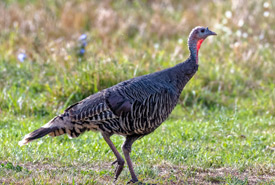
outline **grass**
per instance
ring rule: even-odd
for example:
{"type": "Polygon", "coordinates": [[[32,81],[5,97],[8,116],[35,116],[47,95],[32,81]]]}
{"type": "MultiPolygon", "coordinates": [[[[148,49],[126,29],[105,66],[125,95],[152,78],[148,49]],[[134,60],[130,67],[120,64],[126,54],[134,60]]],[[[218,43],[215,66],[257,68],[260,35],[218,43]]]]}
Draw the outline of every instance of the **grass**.
{"type": "MultiPolygon", "coordinates": [[[[115,168],[109,164],[116,159],[99,133],[88,132],[71,141],[66,135],[55,138],[46,137],[21,148],[17,143],[26,134],[38,128],[56,115],[62,113],[66,107],[98,91],[135,76],[146,74],[172,66],[186,59],[188,55],[187,36],[194,26],[203,25],[218,33],[217,37],[209,38],[203,43],[200,52],[199,71],[185,88],[180,98],[179,103],[167,121],[153,133],[135,142],[131,155],[139,180],[147,184],[275,184],[275,178],[275,117],[275,66],[273,54],[275,46],[274,1],[251,1],[239,4],[234,1],[190,1],[186,2],[176,1],[90,1],[19,1],[7,0],[0,3],[0,119],[0,183],[5,184],[111,184],[115,168]],[[82,46],[78,38],[84,32],[88,36],[84,56],[78,52],[82,46]],[[21,63],[17,58],[18,53],[25,53],[27,57],[21,63]]],[[[127,166],[118,180],[118,184],[124,184],[131,179],[127,166]]],[[[124,139],[113,135],[112,140],[121,152],[120,147],[124,139]]]]}

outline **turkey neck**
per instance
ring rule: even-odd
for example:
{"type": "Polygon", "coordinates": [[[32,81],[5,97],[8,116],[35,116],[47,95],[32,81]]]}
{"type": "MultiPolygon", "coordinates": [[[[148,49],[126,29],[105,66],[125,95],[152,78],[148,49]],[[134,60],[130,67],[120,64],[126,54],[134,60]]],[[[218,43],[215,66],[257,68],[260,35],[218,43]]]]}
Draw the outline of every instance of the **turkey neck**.
{"type": "Polygon", "coordinates": [[[169,75],[173,82],[175,89],[179,95],[185,86],[198,70],[198,64],[196,64],[195,60],[190,57],[186,61],[179,64],[171,68],[170,69],[169,75]]]}
{"type": "Polygon", "coordinates": [[[199,50],[201,45],[204,40],[205,39],[199,39],[195,38],[192,36],[190,36],[188,40],[188,45],[190,53],[190,58],[195,61],[196,64],[198,64],[198,56],[199,50]]]}
{"type": "Polygon", "coordinates": [[[197,72],[198,68],[198,53],[201,45],[204,40],[205,39],[198,39],[191,35],[188,40],[188,47],[190,52],[190,56],[186,61],[179,64],[173,67],[172,70],[173,75],[175,75],[176,82],[176,86],[180,93],[188,82],[194,75],[197,72]]]}

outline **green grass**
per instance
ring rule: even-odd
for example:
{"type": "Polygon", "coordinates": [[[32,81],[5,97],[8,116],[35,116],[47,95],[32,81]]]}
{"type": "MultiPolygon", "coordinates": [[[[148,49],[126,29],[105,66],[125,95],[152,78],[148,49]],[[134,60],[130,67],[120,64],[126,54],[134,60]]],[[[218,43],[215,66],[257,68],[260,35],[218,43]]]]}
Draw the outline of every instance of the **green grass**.
{"type": "MultiPolygon", "coordinates": [[[[20,148],[18,142],[26,134],[40,127],[56,115],[62,113],[66,107],[98,91],[124,80],[170,67],[188,58],[187,38],[190,31],[194,26],[203,25],[218,33],[217,37],[208,38],[202,45],[200,53],[199,70],[183,91],[179,103],[169,118],[153,133],[134,143],[131,155],[139,180],[145,183],[168,184],[275,184],[275,67],[274,56],[275,42],[274,1],[250,1],[242,5],[227,1],[190,1],[186,2],[176,1],[167,1],[163,4],[157,1],[115,1],[109,2],[74,0],[70,2],[60,1],[8,1],[0,2],[0,12],[4,15],[0,17],[0,184],[111,184],[115,167],[110,167],[115,158],[100,134],[88,132],[71,141],[66,135],[55,138],[45,137],[20,148]],[[79,56],[78,37],[85,32],[89,38],[84,56],[79,56]],[[24,62],[17,61],[17,55],[23,51],[28,55],[24,62]]],[[[124,184],[131,178],[127,165],[118,180],[118,184],[124,184]]],[[[119,150],[124,138],[113,135],[112,140],[119,150]]]]}

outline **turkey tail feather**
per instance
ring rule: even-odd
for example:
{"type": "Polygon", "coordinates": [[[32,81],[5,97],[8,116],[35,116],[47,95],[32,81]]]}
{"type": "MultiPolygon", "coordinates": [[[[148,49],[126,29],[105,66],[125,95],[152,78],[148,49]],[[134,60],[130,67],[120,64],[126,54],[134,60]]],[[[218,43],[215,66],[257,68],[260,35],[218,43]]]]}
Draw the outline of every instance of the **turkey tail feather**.
{"type": "Polygon", "coordinates": [[[58,115],[60,116],[57,116],[51,120],[46,124],[40,128],[26,135],[23,139],[23,140],[18,143],[21,146],[26,144],[34,140],[42,137],[46,135],[48,135],[52,137],[59,136],[67,133],[70,138],[78,137],[79,135],[87,130],[90,130],[90,128],[86,128],[81,125],[77,124],[73,124],[71,123],[69,118],[63,115],[58,115]]]}
{"type": "Polygon", "coordinates": [[[34,140],[42,137],[58,129],[57,127],[50,127],[48,128],[42,127],[26,135],[23,139],[24,140],[19,141],[19,145],[21,146],[26,144],[34,140]]]}
{"type": "Polygon", "coordinates": [[[21,146],[26,144],[34,140],[42,137],[48,134],[53,137],[59,135],[61,135],[58,131],[60,128],[64,127],[64,123],[63,118],[62,116],[57,116],[51,120],[46,124],[40,128],[26,135],[18,144],[21,146]],[[57,132],[59,133],[57,135],[56,131],[57,132]]]}

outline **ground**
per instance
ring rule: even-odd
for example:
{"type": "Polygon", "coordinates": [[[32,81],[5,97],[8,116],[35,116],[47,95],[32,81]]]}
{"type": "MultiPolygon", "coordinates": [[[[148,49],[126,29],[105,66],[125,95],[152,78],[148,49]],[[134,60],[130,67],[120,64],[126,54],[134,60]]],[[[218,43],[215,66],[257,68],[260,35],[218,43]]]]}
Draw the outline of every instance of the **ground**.
{"type": "MultiPolygon", "coordinates": [[[[183,166],[175,165],[167,163],[162,163],[155,166],[150,167],[159,174],[154,176],[154,179],[146,177],[140,178],[140,182],[143,184],[218,184],[222,183],[239,184],[257,184],[265,182],[274,182],[275,175],[275,171],[265,169],[265,172],[262,168],[256,169],[248,169],[241,171],[237,169],[223,167],[221,168],[207,168],[207,169],[183,166]]],[[[23,164],[21,172],[17,172],[17,179],[14,178],[14,172],[10,170],[5,170],[7,175],[0,182],[10,184],[30,184],[36,182],[32,179],[40,179],[35,183],[41,184],[45,183],[50,184],[56,184],[61,179],[77,183],[78,182],[83,182],[83,184],[112,184],[113,178],[113,173],[114,168],[110,169],[111,167],[110,163],[102,162],[95,162],[97,163],[82,166],[78,164],[71,166],[57,166],[54,164],[28,163],[23,164]]],[[[116,182],[119,184],[123,184],[130,177],[124,173],[121,179],[116,182]]],[[[5,161],[0,163],[8,165],[5,161]]]]}

